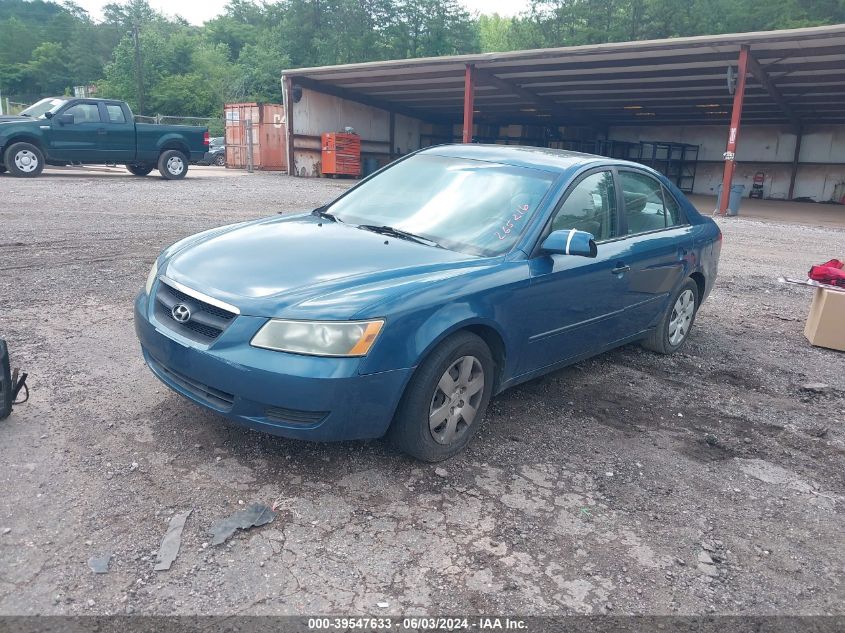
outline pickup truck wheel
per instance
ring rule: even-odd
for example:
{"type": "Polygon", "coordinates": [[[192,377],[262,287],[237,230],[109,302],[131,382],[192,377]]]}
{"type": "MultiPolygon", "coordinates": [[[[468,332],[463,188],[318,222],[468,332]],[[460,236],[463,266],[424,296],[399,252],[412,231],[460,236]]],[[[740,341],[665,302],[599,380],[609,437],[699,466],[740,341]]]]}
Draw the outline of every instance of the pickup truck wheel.
{"type": "Polygon", "coordinates": [[[5,173],[7,170],[5,166],[4,165],[0,165],[0,174],[5,173]]]}
{"type": "Polygon", "coordinates": [[[155,167],[151,165],[139,164],[127,164],[126,167],[128,171],[132,174],[136,176],[145,176],[149,174],[155,167]]]}
{"type": "Polygon", "coordinates": [[[173,180],[184,178],[188,170],[188,161],[184,154],[177,150],[166,150],[160,155],[157,166],[163,178],[173,180]]]}
{"type": "Polygon", "coordinates": [[[11,145],[6,151],[4,158],[4,163],[11,175],[18,177],[37,177],[43,170],[45,162],[42,152],[34,145],[24,142],[19,142],[11,145]]]}

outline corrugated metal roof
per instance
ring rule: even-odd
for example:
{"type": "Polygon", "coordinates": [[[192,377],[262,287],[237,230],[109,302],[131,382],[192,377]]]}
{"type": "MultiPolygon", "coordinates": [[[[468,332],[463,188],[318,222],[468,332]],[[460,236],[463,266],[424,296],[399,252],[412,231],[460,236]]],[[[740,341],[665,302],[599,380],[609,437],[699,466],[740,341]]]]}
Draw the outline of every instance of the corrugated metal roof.
{"type": "MultiPolygon", "coordinates": [[[[705,36],[521,51],[385,61],[289,70],[284,72],[297,84],[429,120],[461,121],[465,64],[474,64],[480,71],[474,100],[479,122],[553,122],[557,124],[592,122],[600,126],[647,123],[682,124],[727,123],[732,99],[727,90],[726,72],[729,65],[735,66],[740,46],[746,44],[798,119],[813,123],[845,123],[845,24],[801,29],[705,36]]],[[[760,82],[748,76],[743,123],[790,123],[790,117],[760,82]]]]}

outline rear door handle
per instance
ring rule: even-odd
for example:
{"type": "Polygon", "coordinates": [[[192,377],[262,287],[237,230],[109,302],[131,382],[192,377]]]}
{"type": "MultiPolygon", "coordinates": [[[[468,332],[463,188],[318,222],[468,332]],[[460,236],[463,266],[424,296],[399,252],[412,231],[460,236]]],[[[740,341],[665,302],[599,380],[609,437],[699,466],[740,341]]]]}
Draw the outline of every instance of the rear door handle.
{"type": "Polygon", "coordinates": [[[97,134],[102,135],[106,135],[107,132],[106,128],[98,128],[97,130],[97,134]]]}
{"type": "Polygon", "coordinates": [[[621,274],[627,272],[631,270],[631,267],[627,265],[621,264],[611,270],[611,273],[615,275],[616,274],[621,274]]]}

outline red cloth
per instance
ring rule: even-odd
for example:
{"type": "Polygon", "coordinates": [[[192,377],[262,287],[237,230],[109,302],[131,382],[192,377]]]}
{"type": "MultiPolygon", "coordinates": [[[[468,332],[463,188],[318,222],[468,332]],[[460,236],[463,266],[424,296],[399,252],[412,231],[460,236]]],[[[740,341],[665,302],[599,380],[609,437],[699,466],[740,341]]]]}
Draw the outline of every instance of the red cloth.
{"type": "Polygon", "coordinates": [[[809,278],[816,281],[827,284],[841,287],[845,287],[845,271],[843,262],[837,259],[833,259],[823,264],[812,267],[808,274],[809,278]]]}

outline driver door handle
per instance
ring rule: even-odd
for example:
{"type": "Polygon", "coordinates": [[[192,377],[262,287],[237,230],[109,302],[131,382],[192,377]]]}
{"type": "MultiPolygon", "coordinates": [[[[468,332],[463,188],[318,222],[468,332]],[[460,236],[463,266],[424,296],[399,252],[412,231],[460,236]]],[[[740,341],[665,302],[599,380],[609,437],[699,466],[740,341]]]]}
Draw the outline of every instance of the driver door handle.
{"type": "Polygon", "coordinates": [[[620,274],[627,272],[631,270],[631,266],[620,263],[610,271],[613,275],[620,274]]]}

